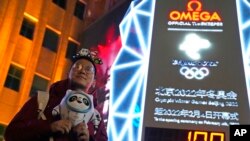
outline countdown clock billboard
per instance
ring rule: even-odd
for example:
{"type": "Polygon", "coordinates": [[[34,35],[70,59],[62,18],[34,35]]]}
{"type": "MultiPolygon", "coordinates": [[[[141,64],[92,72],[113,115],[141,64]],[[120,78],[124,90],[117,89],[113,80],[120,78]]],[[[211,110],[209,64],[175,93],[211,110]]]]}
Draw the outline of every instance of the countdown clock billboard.
{"type": "Polygon", "coordinates": [[[122,46],[111,68],[109,109],[108,130],[109,140],[146,141],[229,141],[229,131],[230,125],[250,124],[250,118],[249,101],[250,93],[249,89],[250,75],[250,41],[249,34],[250,29],[249,20],[250,2],[246,0],[137,0],[133,0],[130,5],[127,12],[119,26],[122,44],[122,46]]]}
{"type": "Polygon", "coordinates": [[[236,0],[160,0],[156,1],[154,21],[147,83],[145,104],[143,122],[143,140],[166,140],[170,141],[203,140],[212,140],[229,141],[229,125],[249,124],[250,118],[248,95],[246,79],[241,44],[240,34],[237,16],[236,0]]]}

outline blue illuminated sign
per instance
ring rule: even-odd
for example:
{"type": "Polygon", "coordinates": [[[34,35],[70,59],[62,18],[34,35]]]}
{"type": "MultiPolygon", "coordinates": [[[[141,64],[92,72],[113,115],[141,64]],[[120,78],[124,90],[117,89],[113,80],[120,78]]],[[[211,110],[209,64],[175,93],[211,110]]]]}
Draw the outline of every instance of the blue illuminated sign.
{"type": "MultiPolygon", "coordinates": [[[[170,1],[154,0],[136,0],[132,1],[126,15],[120,25],[120,32],[122,40],[122,47],[111,69],[110,82],[111,82],[108,126],[108,136],[110,141],[139,141],[143,140],[143,132],[144,128],[163,128],[193,130],[203,129],[213,133],[220,133],[228,141],[228,126],[234,124],[249,123],[250,75],[250,19],[249,15],[250,7],[250,2],[246,0],[225,1],[212,1],[218,5],[214,5],[207,1],[202,1],[206,9],[213,8],[212,11],[218,11],[218,17],[223,20],[215,23],[214,27],[211,22],[206,26],[201,26],[200,22],[166,21],[165,16],[161,16],[160,12],[165,14],[176,8],[180,2],[184,4],[183,0],[170,1]],[[235,5],[237,9],[237,14],[232,9],[235,5]],[[239,33],[235,32],[237,29],[237,23],[239,24],[239,33]],[[196,45],[193,39],[200,42],[196,45]],[[225,6],[225,2],[229,3],[229,7],[225,6]],[[239,34],[241,45],[238,44],[239,34]],[[230,30],[232,20],[234,24],[230,30]],[[237,17],[237,22],[233,18],[237,17]],[[194,47],[190,51],[190,46],[194,47]],[[240,74],[244,71],[245,75],[240,74]],[[238,78],[233,76],[237,74],[238,78]]],[[[173,21],[178,15],[172,18],[173,21]]],[[[175,16],[175,12],[171,15],[175,16]]]]}
{"type": "Polygon", "coordinates": [[[109,117],[108,122],[108,135],[110,141],[141,141],[142,122],[144,107],[145,91],[147,79],[147,75],[149,56],[151,45],[151,40],[153,23],[155,3],[155,0],[144,0],[142,1],[132,1],[127,13],[120,25],[120,30],[122,41],[122,47],[111,69],[111,81],[109,117]]]}

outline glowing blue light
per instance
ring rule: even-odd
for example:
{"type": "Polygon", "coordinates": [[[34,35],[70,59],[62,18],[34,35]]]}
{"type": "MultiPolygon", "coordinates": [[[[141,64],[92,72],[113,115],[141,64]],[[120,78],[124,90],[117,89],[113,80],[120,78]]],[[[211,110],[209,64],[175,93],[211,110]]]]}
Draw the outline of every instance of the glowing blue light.
{"type": "MultiPolygon", "coordinates": [[[[242,52],[244,64],[245,74],[247,87],[248,93],[248,98],[250,101],[250,19],[249,15],[250,7],[250,2],[246,0],[236,0],[237,8],[238,19],[239,27],[240,31],[242,52]]],[[[250,108],[250,105],[249,106],[250,108]]]]}
{"type": "Polygon", "coordinates": [[[108,127],[108,133],[109,141],[141,141],[142,124],[144,107],[145,93],[147,78],[147,74],[151,43],[152,32],[154,11],[155,5],[155,0],[143,0],[141,1],[132,1],[126,15],[122,21],[119,26],[121,35],[122,43],[122,47],[116,58],[113,65],[111,69],[111,76],[110,80],[111,84],[110,95],[109,112],[108,127]]]}

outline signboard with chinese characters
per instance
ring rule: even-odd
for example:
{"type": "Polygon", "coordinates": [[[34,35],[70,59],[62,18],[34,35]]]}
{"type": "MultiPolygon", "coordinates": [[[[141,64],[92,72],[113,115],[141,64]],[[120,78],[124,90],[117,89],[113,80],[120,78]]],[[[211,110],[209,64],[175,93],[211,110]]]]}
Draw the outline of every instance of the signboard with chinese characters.
{"type": "Polygon", "coordinates": [[[229,125],[250,124],[250,116],[248,92],[244,66],[239,28],[237,16],[236,1],[232,0],[158,0],[156,3],[149,65],[143,123],[143,131],[142,140],[148,140],[153,139],[164,140],[164,136],[158,137],[150,131],[159,130],[157,133],[169,133],[168,141],[178,141],[175,135],[170,132],[176,132],[181,130],[180,134],[184,133],[190,141],[200,137],[205,140],[209,140],[212,138],[229,141],[229,125]]]}

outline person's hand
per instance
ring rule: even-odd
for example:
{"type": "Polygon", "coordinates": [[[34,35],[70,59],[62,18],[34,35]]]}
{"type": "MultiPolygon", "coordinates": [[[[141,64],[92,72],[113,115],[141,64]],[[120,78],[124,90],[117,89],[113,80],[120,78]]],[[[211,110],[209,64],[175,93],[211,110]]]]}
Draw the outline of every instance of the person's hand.
{"type": "Polygon", "coordinates": [[[72,123],[68,120],[61,119],[63,120],[54,121],[56,122],[51,123],[51,128],[52,132],[61,132],[62,134],[69,133],[69,131],[70,131],[72,127],[72,123]]]}
{"type": "Polygon", "coordinates": [[[74,127],[73,126],[73,131],[76,133],[78,141],[89,141],[89,131],[86,124],[82,122],[80,123],[74,127]]]}

